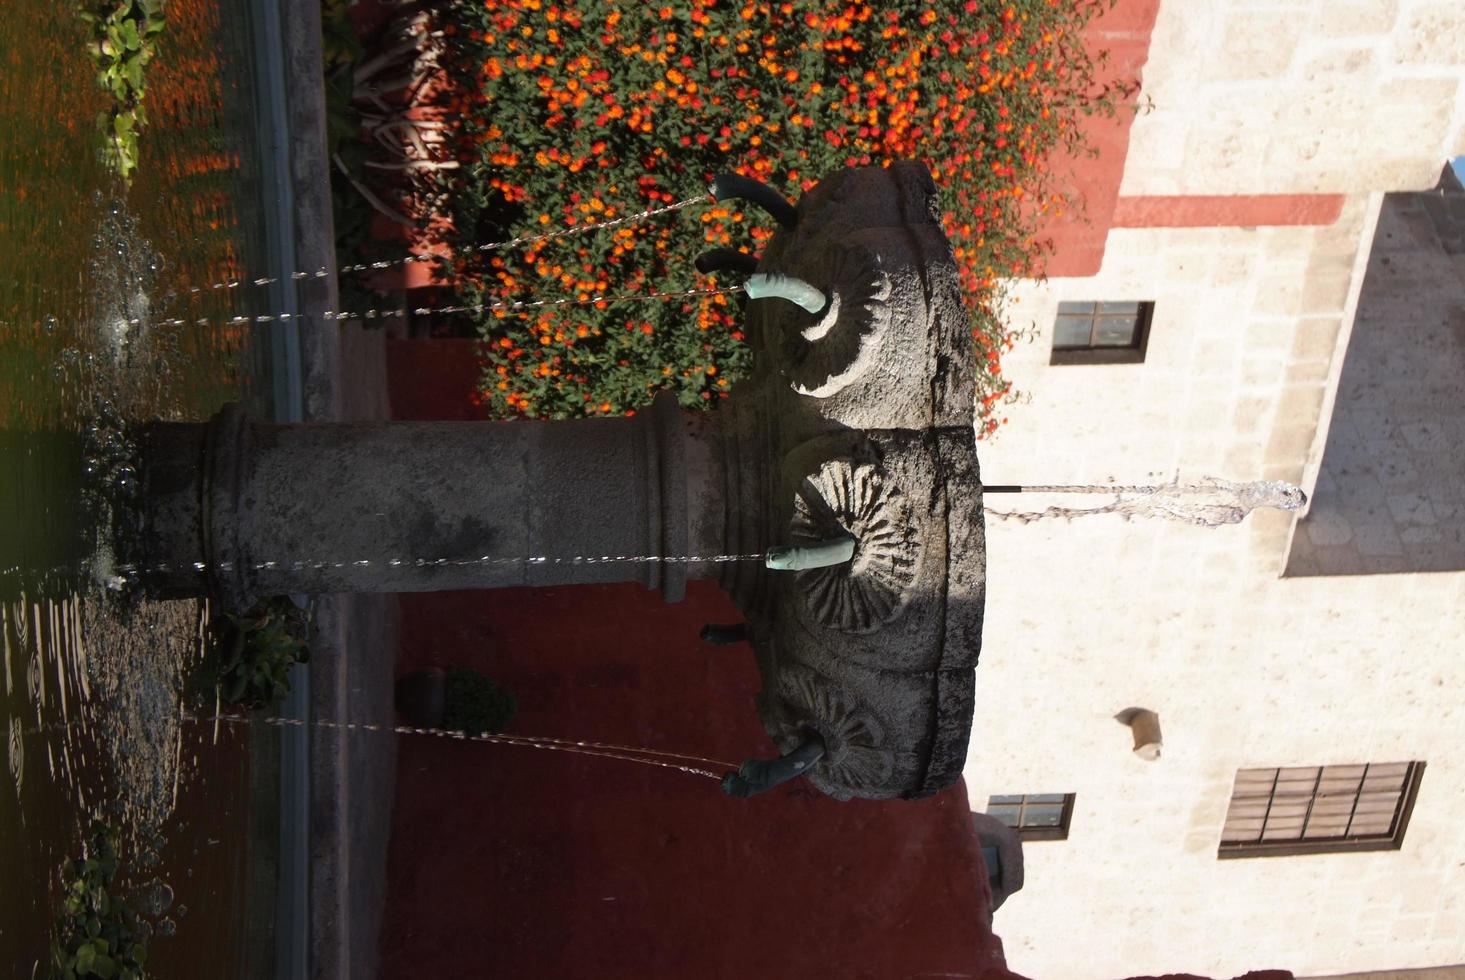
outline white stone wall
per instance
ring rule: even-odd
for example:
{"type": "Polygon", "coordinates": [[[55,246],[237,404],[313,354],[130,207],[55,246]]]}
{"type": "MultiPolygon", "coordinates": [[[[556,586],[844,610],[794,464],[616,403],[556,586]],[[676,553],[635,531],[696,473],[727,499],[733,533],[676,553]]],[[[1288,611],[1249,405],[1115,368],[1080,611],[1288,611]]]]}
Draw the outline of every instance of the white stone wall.
{"type": "MultiPolygon", "coordinates": [[[[1293,515],[1260,511],[1241,525],[1209,528],[1105,516],[1025,524],[989,519],[988,612],[978,676],[979,705],[965,779],[976,810],[993,794],[1076,793],[1069,840],[1026,845],[1026,886],[1000,909],[995,925],[1014,971],[1037,978],[1084,980],[1187,971],[1223,978],[1266,966],[1292,969],[1299,977],[1465,963],[1465,638],[1465,572],[1282,578],[1293,533],[1293,515]],[[1219,861],[1216,848],[1238,768],[1411,761],[1427,764],[1402,850],[1219,861]],[[1132,756],[1130,731],[1112,717],[1129,706],[1158,711],[1166,749],[1152,764],[1132,756]]],[[[1384,192],[1432,187],[1446,158],[1465,151],[1465,4],[1419,0],[1163,0],[1143,84],[1156,109],[1135,121],[1121,192],[1128,195],[1341,193],[1347,196],[1341,219],[1332,226],[1112,230],[1098,276],[1019,285],[1012,321],[1033,331],[1004,364],[1028,403],[1007,409],[1011,424],[981,450],[984,481],[993,484],[1285,479],[1314,488],[1369,254],[1384,192]],[[1155,311],[1144,364],[1049,367],[1053,319],[1060,300],[1154,301],[1155,311]]],[[[991,496],[987,505],[1037,510],[1072,499],[991,496]]]]}
{"type": "MultiPolygon", "coordinates": [[[[1292,516],[1261,511],[1239,526],[1205,528],[1105,516],[1025,524],[989,519],[989,588],[978,702],[1008,709],[977,713],[966,777],[975,810],[993,793],[1077,793],[1069,840],[1027,845],[1025,889],[1005,903],[995,922],[1013,969],[1027,976],[1079,980],[1186,971],[1221,977],[1263,967],[1285,967],[1303,975],[1441,965],[1465,960],[1465,738],[1465,574],[1282,579],[1292,516]],[[1234,774],[1238,768],[1404,761],[1428,763],[1402,851],[1219,861],[1216,852],[1234,774]],[[1132,705],[1157,710],[1166,739],[1163,758],[1148,764],[1132,756],[1130,733],[1112,717],[1132,705]]],[[[1115,230],[1099,276],[1021,285],[1014,323],[1032,323],[1033,338],[1007,358],[1007,370],[1030,401],[1007,411],[1012,423],[981,453],[987,483],[1139,483],[1172,478],[1305,479],[1315,471],[1328,399],[1347,340],[1346,323],[1364,268],[1356,243],[1371,233],[1377,199],[1355,195],[1334,227],[1115,230]],[[1156,306],[1143,365],[1049,366],[1053,318],[1060,300],[1151,300],[1156,306]]],[[[1038,509],[1070,499],[993,496],[988,506],[1038,509]]]]}
{"type": "Polygon", "coordinates": [[[1144,90],[1155,109],[1135,120],[1122,191],[1123,195],[1337,193],[1426,189],[1432,186],[1445,159],[1465,152],[1465,8],[1457,0],[1163,0],[1144,74],[1144,90]]]}
{"type": "Polygon", "coordinates": [[[974,808],[994,793],[1075,792],[1069,840],[1025,845],[1025,886],[996,913],[1010,968],[1029,977],[1081,980],[1186,971],[1222,978],[1263,967],[1289,968],[1301,976],[1457,963],[1465,959],[1465,828],[1457,817],[1465,803],[1465,759],[1459,749],[1465,664],[1457,640],[1465,631],[1465,585],[1459,575],[1274,580],[1249,573],[1245,532],[1134,524],[1094,517],[1091,524],[994,526],[989,542],[989,617],[979,679],[982,702],[1005,710],[977,713],[967,777],[974,808]],[[1401,851],[1219,861],[1215,851],[1237,768],[1415,760],[1428,763],[1401,851]],[[1165,753],[1151,764],[1132,756],[1130,733],[1111,716],[1136,704],[1159,712],[1165,753]]]}
{"type": "MultiPolygon", "coordinates": [[[[1356,244],[1371,227],[1370,198],[1350,197],[1338,222],[1326,227],[1117,229],[1110,232],[1106,257],[1099,276],[1019,284],[1008,320],[1030,334],[1003,362],[1027,403],[1010,407],[1010,424],[983,454],[984,477],[990,483],[1140,483],[1171,478],[1282,479],[1306,484],[1323,446],[1318,424],[1346,339],[1350,302],[1363,272],[1356,244]],[[1145,362],[1134,365],[1049,367],[1054,315],[1060,300],[1153,301],[1155,308],[1145,362]]],[[[1279,571],[1289,521],[1263,516],[1262,568],[1279,571]]]]}
{"type": "Polygon", "coordinates": [[[1414,970],[1393,970],[1333,976],[1324,978],[1313,978],[1313,980],[1465,980],[1465,965],[1454,965],[1445,967],[1414,970]]]}

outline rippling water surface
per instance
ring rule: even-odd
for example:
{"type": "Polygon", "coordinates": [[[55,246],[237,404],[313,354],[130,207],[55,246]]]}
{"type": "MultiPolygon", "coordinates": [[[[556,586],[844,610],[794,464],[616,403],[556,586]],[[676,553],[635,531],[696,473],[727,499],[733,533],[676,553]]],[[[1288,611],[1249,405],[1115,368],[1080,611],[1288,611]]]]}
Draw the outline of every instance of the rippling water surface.
{"type": "Polygon", "coordinates": [[[0,735],[6,762],[0,776],[0,974],[27,978],[47,954],[62,861],[79,849],[83,827],[96,815],[123,827],[126,883],[154,926],[149,974],[160,977],[240,976],[252,863],[249,736],[245,730],[183,720],[189,676],[200,660],[200,603],[137,601],[110,587],[110,513],[137,492],[130,426],[151,419],[203,419],[225,401],[243,399],[256,414],[269,414],[259,337],[219,322],[231,315],[262,311],[245,292],[189,289],[235,278],[260,266],[246,6],[209,0],[167,0],[168,27],[147,73],[149,127],[142,137],[139,171],[128,188],[105,170],[97,152],[96,116],[107,106],[85,53],[86,31],[66,0],[6,0],[0,23],[0,536],[0,735]],[[153,326],[171,317],[208,318],[211,326],[153,326]]]}

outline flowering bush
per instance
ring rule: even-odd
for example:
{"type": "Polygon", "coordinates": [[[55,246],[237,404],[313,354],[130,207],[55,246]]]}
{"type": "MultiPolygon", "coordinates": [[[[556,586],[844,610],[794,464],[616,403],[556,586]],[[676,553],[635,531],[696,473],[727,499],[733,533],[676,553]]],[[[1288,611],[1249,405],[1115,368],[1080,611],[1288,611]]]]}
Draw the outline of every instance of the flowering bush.
{"type": "MultiPolygon", "coordinates": [[[[1001,319],[1003,279],[1037,275],[1044,245],[1035,238],[1041,215],[1063,204],[1044,163],[1051,153],[1081,149],[1076,118],[1088,112],[1112,113],[1125,89],[1099,86],[1081,29],[1114,0],[974,0],[936,5],[909,0],[881,3],[696,1],[677,5],[574,0],[485,0],[448,8],[454,125],[462,166],[445,177],[453,206],[454,268],[443,271],[477,304],[694,287],[693,258],[716,245],[756,253],[771,235],[771,222],[732,203],[712,203],[648,221],[532,245],[528,250],[474,251],[468,246],[508,234],[527,235],[621,217],[697,195],[714,173],[731,171],[759,178],[794,198],[834,169],[917,157],[929,165],[943,197],[946,224],[969,300],[982,395],[982,434],[998,426],[998,406],[1014,397],[1000,360],[1015,338],[1001,319]]],[[[722,397],[748,357],[728,294],[669,301],[545,308],[535,314],[484,313],[479,328],[488,342],[484,398],[502,414],[558,417],[631,413],[664,387],[690,406],[722,397]]]]}

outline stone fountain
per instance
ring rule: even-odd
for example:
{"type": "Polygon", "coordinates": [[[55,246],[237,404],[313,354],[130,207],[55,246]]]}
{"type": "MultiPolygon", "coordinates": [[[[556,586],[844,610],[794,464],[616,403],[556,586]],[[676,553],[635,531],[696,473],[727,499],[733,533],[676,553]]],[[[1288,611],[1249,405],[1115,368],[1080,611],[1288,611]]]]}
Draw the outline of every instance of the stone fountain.
{"type": "MultiPolygon", "coordinates": [[[[143,432],[143,530],[134,563],[150,593],[161,596],[212,595],[232,605],[271,594],[420,591],[638,581],[674,602],[682,598],[688,577],[716,578],[744,611],[747,622],[717,635],[751,641],[763,677],[759,716],[784,757],[750,761],[723,782],[732,795],[747,795],[799,774],[834,798],[919,798],[946,788],[960,776],[970,732],[985,583],[984,526],[973,422],[974,384],[968,321],[934,186],[923,165],[839,171],[791,205],[752,180],[719,177],[712,193],[762,204],[781,226],[747,282],[746,328],[755,368],[716,413],[684,412],[668,394],[634,417],[553,422],[267,424],[249,419],[233,405],[205,424],[153,423],[143,432]],[[768,555],[769,561],[686,559],[768,555]]],[[[725,254],[704,256],[704,270],[747,262],[725,254]]]]}

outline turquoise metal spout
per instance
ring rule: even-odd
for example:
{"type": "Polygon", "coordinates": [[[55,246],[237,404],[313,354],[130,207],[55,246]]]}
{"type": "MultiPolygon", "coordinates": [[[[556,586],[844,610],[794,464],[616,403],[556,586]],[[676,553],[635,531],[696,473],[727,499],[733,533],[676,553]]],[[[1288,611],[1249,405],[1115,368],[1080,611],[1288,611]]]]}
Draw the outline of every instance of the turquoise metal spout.
{"type": "Polygon", "coordinates": [[[823,291],[799,278],[779,273],[755,273],[749,277],[743,288],[750,299],[771,298],[780,298],[796,304],[811,314],[818,314],[824,311],[828,303],[827,297],[823,291]]]}
{"type": "Polygon", "coordinates": [[[765,567],[772,570],[791,571],[829,567],[849,562],[853,557],[856,541],[849,537],[827,539],[802,545],[793,545],[770,548],[765,557],[765,567]]]}

